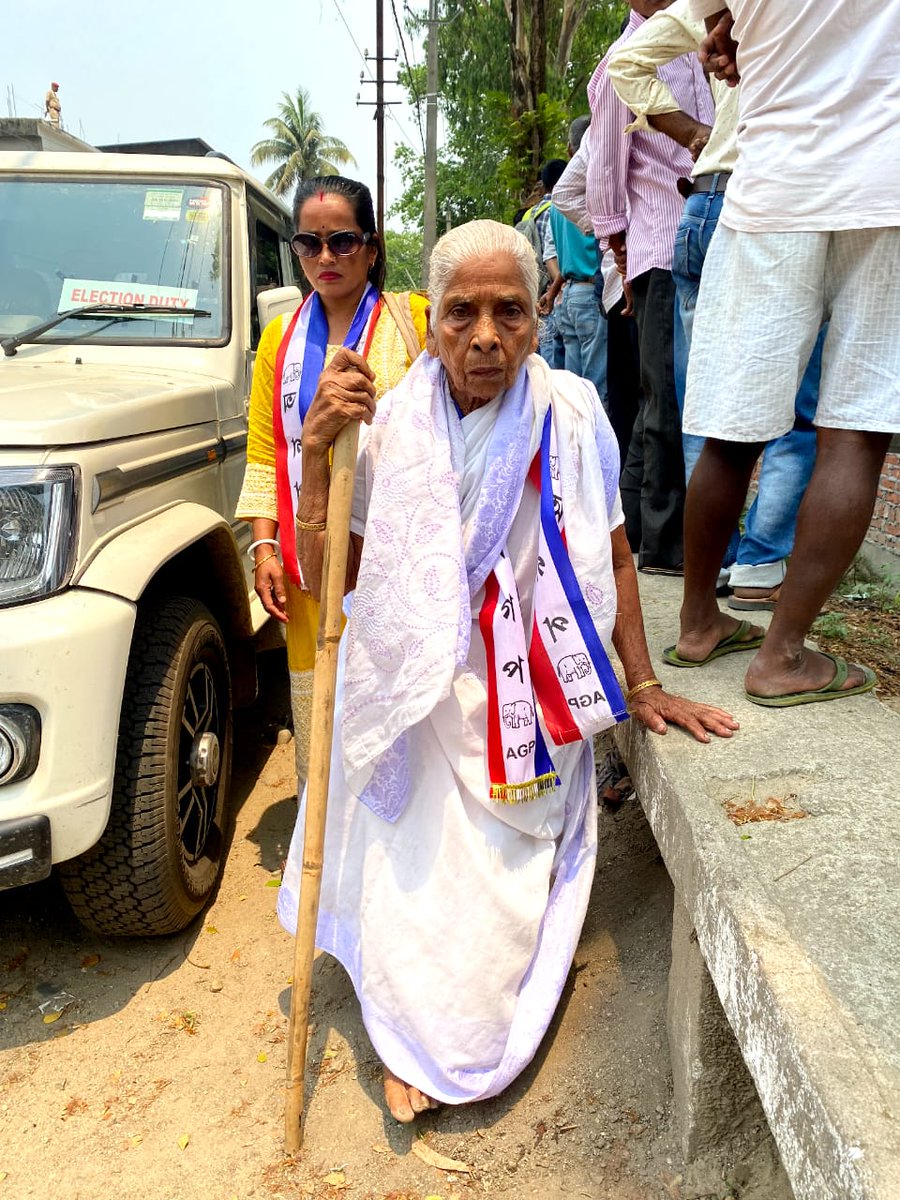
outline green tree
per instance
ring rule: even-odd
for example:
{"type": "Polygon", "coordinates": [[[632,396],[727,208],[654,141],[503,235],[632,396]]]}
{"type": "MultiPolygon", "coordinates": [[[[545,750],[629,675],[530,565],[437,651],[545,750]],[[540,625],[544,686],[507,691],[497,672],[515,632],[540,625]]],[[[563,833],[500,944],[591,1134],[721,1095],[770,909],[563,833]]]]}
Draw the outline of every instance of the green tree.
{"type": "MultiPolygon", "coordinates": [[[[439,229],[479,216],[508,221],[517,208],[534,199],[540,165],[549,158],[565,156],[567,126],[574,117],[588,113],[586,86],[598,60],[618,34],[629,5],[621,0],[446,0],[440,0],[440,92],[446,135],[438,166],[438,203],[439,229]]],[[[422,227],[422,160],[405,147],[396,152],[406,189],[394,209],[408,226],[422,227]]],[[[402,74],[413,103],[427,91],[422,67],[402,74]]],[[[410,20],[415,27],[425,27],[421,11],[410,20]]]]}
{"type": "Polygon", "coordinates": [[[273,161],[279,164],[266,181],[266,185],[278,195],[291,192],[300,180],[321,175],[336,175],[344,165],[356,165],[356,161],[344,143],[324,132],[322,115],[312,109],[309,94],[304,88],[298,87],[295,97],[284,91],[278,107],[278,115],[262,122],[273,136],[256,143],[251,150],[251,162],[255,167],[273,161]]]}
{"type": "Polygon", "coordinates": [[[385,251],[387,267],[386,290],[399,292],[419,289],[421,285],[422,251],[422,235],[417,232],[397,232],[387,228],[385,232],[385,251]]]}

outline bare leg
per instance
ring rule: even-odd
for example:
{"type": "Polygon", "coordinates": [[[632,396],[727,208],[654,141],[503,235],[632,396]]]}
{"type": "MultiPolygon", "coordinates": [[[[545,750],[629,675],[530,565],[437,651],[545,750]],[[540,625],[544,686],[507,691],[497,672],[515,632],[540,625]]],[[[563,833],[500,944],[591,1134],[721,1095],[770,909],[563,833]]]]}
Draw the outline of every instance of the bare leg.
{"type": "MultiPolygon", "coordinates": [[[[816,465],[799,512],[794,548],[770,628],[764,643],[746,672],[747,691],[759,696],[776,696],[824,687],[835,677],[832,661],[803,646],[815,616],[856,555],[870,522],[884,458],[892,435],[836,429],[819,429],[816,465]]],[[[851,670],[845,685],[848,689],[861,683],[864,675],[859,669],[851,670]]]]}
{"type": "MultiPolygon", "coordinates": [[[[680,635],[676,650],[682,658],[700,661],[705,658],[721,639],[733,634],[739,622],[719,609],[716,599],[716,585],[723,558],[744,504],[753,468],[765,443],[736,443],[707,438],[690,480],[685,507],[685,573],[680,635]]],[[[759,628],[748,633],[748,640],[763,633],[759,628]]]]}
{"type": "Polygon", "coordinates": [[[416,1088],[403,1082],[385,1066],[383,1066],[385,1100],[391,1114],[397,1120],[403,1123],[411,1123],[417,1114],[439,1107],[439,1102],[427,1096],[416,1088]]]}

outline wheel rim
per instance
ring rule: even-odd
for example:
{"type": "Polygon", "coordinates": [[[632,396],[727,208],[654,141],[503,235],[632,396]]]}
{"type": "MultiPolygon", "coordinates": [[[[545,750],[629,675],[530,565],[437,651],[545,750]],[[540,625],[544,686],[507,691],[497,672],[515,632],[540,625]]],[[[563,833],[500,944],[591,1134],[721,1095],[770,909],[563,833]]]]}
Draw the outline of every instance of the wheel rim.
{"type": "Polygon", "coordinates": [[[182,712],[178,778],[178,834],[186,861],[193,864],[204,855],[216,818],[220,761],[221,757],[222,716],[213,672],[205,662],[195,664],[189,678],[182,712]]]}

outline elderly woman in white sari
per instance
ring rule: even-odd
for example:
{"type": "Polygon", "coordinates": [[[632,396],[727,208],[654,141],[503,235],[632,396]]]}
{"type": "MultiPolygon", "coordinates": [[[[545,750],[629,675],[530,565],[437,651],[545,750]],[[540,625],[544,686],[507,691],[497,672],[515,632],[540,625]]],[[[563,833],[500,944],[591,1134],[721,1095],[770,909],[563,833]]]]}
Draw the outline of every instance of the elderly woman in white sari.
{"type": "MultiPolygon", "coordinates": [[[[432,254],[428,348],[398,387],[374,404],[371,371],[361,357],[347,352],[344,386],[312,404],[304,428],[298,544],[305,579],[316,594],[321,577],[330,446],[338,430],[351,418],[365,421],[354,502],[348,590],[355,589],[342,647],[317,945],[339,959],[351,977],[369,1036],[384,1066],[386,1104],[401,1122],[441,1102],[455,1104],[497,1095],[529,1063],[550,1023],[572,961],[587,907],[596,854],[596,795],[591,738],[629,715],[660,734],[673,722],[704,742],[738,728],[728,713],[667,694],[653,676],[617,486],[617,442],[591,383],[548,367],[535,353],[537,274],[532,248],[518,232],[494,222],[476,221],[445,234],[432,254]],[[625,671],[624,697],[606,652],[611,641],[625,671]]],[[[295,929],[304,815],[301,808],[278,901],[284,927],[295,929]]]]}

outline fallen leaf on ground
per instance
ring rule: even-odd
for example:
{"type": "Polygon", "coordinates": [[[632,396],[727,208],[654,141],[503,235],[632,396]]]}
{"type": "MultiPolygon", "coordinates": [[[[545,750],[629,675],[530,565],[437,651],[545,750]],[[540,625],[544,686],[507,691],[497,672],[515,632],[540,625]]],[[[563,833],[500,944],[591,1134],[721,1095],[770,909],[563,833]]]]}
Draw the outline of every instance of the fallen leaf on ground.
{"type": "Polygon", "coordinates": [[[87,969],[96,966],[101,961],[101,957],[97,954],[91,954],[84,957],[81,962],[81,969],[87,969]]]}
{"type": "Polygon", "coordinates": [[[182,1134],[178,1139],[177,1143],[180,1149],[183,1151],[186,1149],[190,1142],[190,1134],[182,1134]]]}
{"type": "Polygon", "coordinates": [[[246,894],[240,894],[238,898],[239,901],[244,901],[248,898],[246,894]]]}
{"type": "Polygon", "coordinates": [[[4,1171],[0,1171],[0,1183],[8,1177],[8,1172],[4,1171]]]}
{"type": "Polygon", "coordinates": [[[44,1024],[48,1025],[58,1021],[63,1012],[51,1012],[43,1015],[42,1020],[44,1024]]]}
{"type": "Polygon", "coordinates": [[[240,948],[236,948],[232,953],[230,957],[230,962],[235,962],[239,961],[241,956],[241,952],[240,948]]]}
{"type": "Polygon", "coordinates": [[[267,1062],[267,1055],[264,1051],[260,1051],[257,1055],[257,1062],[263,1063],[267,1062]]]}
{"type": "Polygon", "coordinates": [[[374,1152],[382,1154],[388,1154],[392,1153],[391,1148],[385,1145],[376,1143],[372,1144],[371,1148],[374,1152]]]}
{"type": "Polygon", "coordinates": [[[332,1171],[323,1177],[323,1182],[327,1185],[340,1188],[344,1188],[347,1186],[344,1171],[332,1171]]]}
{"type": "Polygon", "coordinates": [[[725,802],[726,815],[735,825],[742,825],[752,822],[772,821],[781,822],[805,818],[810,814],[799,806],[797,794],[792,792],[782,797],[770,796],[760,801],[753,796],[745,802],[733,799],[725,802]]]}
{"type": "Polygon", "coordinates": [[[210,924],[205,927],[205,932],[208,934],[218,934],[218,929],[214,926],[210,924]]]}
{"type": "Polygon", "coordinates": [[[142,1135],[136,1135],[130,1138],[130,1144],[132,1147],[136,1147],[142,1143],[143,1139],[142,1135]]]}
{"type": "Polygon", "coordinates": [[[269,887],[277,888],[281,886],[281,880],[272,878],[267,881],[264,886],[269,887]]]}
{"type": "Polygon", "coordinates": [[[174,1011],[169,1015],[169,1023],[168,1028],[174,1031],[180,1031],[194,1036],[197,1032],[201,1014],[191,1011],[180,1012],[174,1011]]]}
{"type": "Polygon", "coordinates": [[[469,1165],[459,1160],[452,1159],[437,1152],[422,1140],[415,1140],[411,1147],[412,1153],[425,1163],[441,1170],[463,1173],[470,1173],[472,1169],[469,1165]]]}
{"type": "Polygon", "coordinates": [[[323,1060],[327,1060],[335,1058],[338,1052],[332,1048],[328,1048],[323,1054],[323,1060]]]}
{"type": "Polygon", "coordinates": [[[0,1001],[0,1011],[4,1011],[7,1007],[7,1002],[5,1001],[0,1001]]]}

